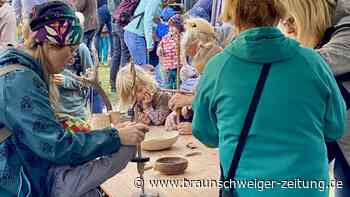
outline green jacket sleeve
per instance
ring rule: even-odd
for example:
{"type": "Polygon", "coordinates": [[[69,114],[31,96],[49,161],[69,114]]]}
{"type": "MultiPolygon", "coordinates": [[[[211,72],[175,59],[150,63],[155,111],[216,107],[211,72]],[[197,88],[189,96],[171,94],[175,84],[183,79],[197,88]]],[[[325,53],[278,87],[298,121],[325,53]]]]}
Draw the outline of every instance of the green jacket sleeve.
{"type": "Polygon", "coordinates": [[[344,100],[341,94],[338,86],[329,67],[325,62],[323,68],[324,68],[326,72],[326,84],[328,84],[328,87],[330,92],[327,99],[327,104],[325,118],[325,126],[324,133],[326,142],[327,141],[334,141],[340,138],[345,134],[347,122],[347,116],[346,105],[344,100]]]}
{"type": "Polygon", "coordinates": [[[71,77],[69,71],[64,70],[62,73],[64,76],[65,77],[64,80],[63,88],[71,90],[81,90],[83,88],[83,84],[71,77]]]}
{"type": "Polygon", "coordinates": [[[145,9],[144,18],[144,32],[147,48],[148,49],[153,49],[154,46],[153,45],[154,42],[153,37],[153,24],[154,24],[153,20],[156,16],[157,12],[160,8],[161,4],[162,1],[156,0],[149,0],[151,1],[147,2],[145,9]]]}
{"type": "MultiPolygon", "coordinates": [[[[217,72],[211,72],[209,67],[203,75],[202,75],[196,91],[196,96],[193,103],[194,117],[192,124],[193,135],[200,141],[204,144],[210,147],[214,148],[218,147],[219,142],[219,138],[215,113],[214,109],[212,107],[214,93],[215,81],[213,75],[217,72]]],[[[210,67],[210,65],[207,66],[210,67]]]]}
{"type": "Polygon", "coordinates": [[[20,141],[37,155],[54,163],[66,165],[69,164],[77,164],[88,161],[100,156],[110,154],[118,151],[121,145],[117,131],[114,129],[106,129],[98,131],[94,131],[88,134],[78,132],[74,134],[64,130],[55,118],[54,113],[49,101],[47,87],[43,81],[31,70],[15,71],[15,78],[11,79],[13,81],[6,83],[4,90],[6,124],[13,133],[18,136],[20,141]]]}

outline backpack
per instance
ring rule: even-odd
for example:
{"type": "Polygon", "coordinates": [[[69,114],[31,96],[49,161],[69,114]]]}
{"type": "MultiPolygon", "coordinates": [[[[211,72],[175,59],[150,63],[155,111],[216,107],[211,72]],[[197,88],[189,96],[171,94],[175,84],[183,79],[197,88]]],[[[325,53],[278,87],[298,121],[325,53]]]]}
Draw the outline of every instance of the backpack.
{"type": "MultiPolygon", "coordinates": [[[[340,91],[346,104],[346,108],[349,109],[350,109],[350,92],[344,87],[343,83],[349,81],[350,81],[350,72],[346,72],[348,73],[338,74],[340,75],[335,75],[335,78],[338,85],[340,91]]],[[[347,23],[345,24],[333,26],[327,29],[322,40],[321,41],[315,48],[315,49],[319,49],[330,41],[332,37],[333,33],[334,33],[340,29],[343,28],[350,28],[350,23],[347,23]]]]}
{"type": "Polygon", "coordinates": [[[140,17],[137,27],[138,28],[142,19],[144,15],[144,12],[141,13],[135,16],[134,17],[134,13],[136,9],[139,4],[140,0],[122,0],[118,6],[114,11],[112,15],[113,19],[121,26],[124,27],[134,19],[140,17]]]}

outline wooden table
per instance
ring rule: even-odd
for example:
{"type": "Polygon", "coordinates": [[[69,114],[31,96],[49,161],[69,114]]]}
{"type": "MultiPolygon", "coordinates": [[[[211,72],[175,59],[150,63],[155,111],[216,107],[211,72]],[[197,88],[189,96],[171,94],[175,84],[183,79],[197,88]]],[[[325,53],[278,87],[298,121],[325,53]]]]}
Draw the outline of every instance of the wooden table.
{"type": "MultiPolygon", "coordinates": [[[[216,149],[209,149],[203,145],[192,136],[180,136],[178,140],[171,149],[162,151],[153,152],[143,151],[143,155],[150,157],[150,164],[152,164],[155,160],[161,156],[176,155],[185,155],[192,152],[199,152],[202,154],[189,157],[185,157],[189,160],[189,166],[183,175],[169,176],[163,175],[153,169],[146,171],[144,175],[145,181],[145,188],[155,190],[159,192],[161,197],[212,197],[218,195],[218,190],[215,186],[211,187],[203,187],[199,188],[200,184],[198,180],[213,180],[212,183],[219,178],[218,155],[216,149]],[[191,183],[195,186],[191,188],[187,187],[177,188],[169,186],[167,187],[151,187],[150,181],[157,180],[174,180],[183,183],[184,177],[188,180],[196,180],[191,183]],[[186,144],[190,143],[191,141],[197,148],[192,150],[186,147],[186,144]]],[[[121,172],[104,183],[101,187],[112,197],[131,197],[134,192],[141,191],[134,186],[134,181],[138,176],[136,164],[130,162],[129,165],[121,172]]],[[[186,185],[190,185],[188,181],[186,185]]]]}

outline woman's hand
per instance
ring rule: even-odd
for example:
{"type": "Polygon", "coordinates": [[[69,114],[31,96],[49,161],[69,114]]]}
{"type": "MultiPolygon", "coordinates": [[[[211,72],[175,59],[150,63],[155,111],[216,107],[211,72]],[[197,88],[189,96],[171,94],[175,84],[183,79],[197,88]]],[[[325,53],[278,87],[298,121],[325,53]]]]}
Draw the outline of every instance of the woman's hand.
{"type": "Polygon", "coordinates": [[[157,49],[157,55],[158,57],[162,57],[163,56],[163,52],[162,47],[159,46],[157,49]]]}
{"type": "Polygon", "coordinates": [[[193,96],[191,95],[186,95],[178,93],[177,93],[169,100],[168,105],[171,110],[176,111],[176,109],[181,108],[187,105],[192,105],[193,96]]]}
{"type": "Polygon", "coordinates": [[[177,130],[179,131],[180,135],[192,135],[192,123],[188,122],[183,122],[177,125],[177,130]]]}
{"type": "Polygon", "coordinates": [[[142,102],[142,109],[145,110],[150,109],[148,108],[152,107],[152,95],[148,92],[150,91],[146,91],[144,94],[142,102]]]}
{"type": "Polygon", "coordinates": [[[139,124],[131,124],[129,125],[118,129],[120,140],[123,145],[136,145],[140,143],[144,140],[145,136],[145,133],[149,131],[149,129],[146,125],[138,123],[139,124]]]}
{"type": "Polygon", "coordinates": [[[176,112],[174,112],[170,113],[167,117],[165,122],[165,126],[166,130],[170,131],[171,130],[176,130],[177,128],[177,116],[176,112]]]}
{"type": "Polygon", "coordinates": [[[126,122],[119,123],[115,125],[115,128],[119,129],[118,130],[128,126],[132,126],[136,124],[135,122],[126,121],[126,122]]]}
{"type": "Polygon", "coordinates": [[[149,125],[151,124],[151,120],[146,113],[142,112],[139,112],[137,116],[137,119],[138,121],[143,123],[144,124],[149,125]]]}
{"type": "Polygon", "coordinates": [[[56,85],[61,86],[65,85],[64,84],[65,78],[65,76],[61,74],[54,74],[53,77],[53,81],[56,85]]]}
{"type": "Polygon", "coordinates": [[[187,105],[187,106],[182,107],[181,111],[181,115],[185,118],[188,119],[191,115],[190,111],[191,112],[190,106],[187,105]]]}
{"type": "Polygon", "coordinates": [[[141,66],[144,67],[142,68],[148,72],[152,73],[154,70],[154,66],[149,64],[145,64],[141,66]]]}

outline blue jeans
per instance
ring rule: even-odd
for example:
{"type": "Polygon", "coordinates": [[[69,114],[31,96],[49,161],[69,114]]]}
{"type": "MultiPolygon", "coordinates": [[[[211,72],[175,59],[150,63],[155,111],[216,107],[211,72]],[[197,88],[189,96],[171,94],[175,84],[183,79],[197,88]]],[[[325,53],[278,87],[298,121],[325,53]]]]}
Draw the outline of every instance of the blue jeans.
{"type": "Polygon", "coordinates": [[[344,188],[336,188],[335,191],[335,197],[349,197],[350,195],[350,167],[345,158],[337,143],[335,142],[331,142],[333,143],[327,143],[327,146],[329,161],[331,161],[335,158],[334,169],[334,176],[336,180],[341,181],[342,181],[342,187],[344,188]]]}
{"type": "Polygon", "coordinates": [[[97,91],[93,88],[91,88],[90,91],[89,97],[90,105],[90,109],[91,113],[102,113],[103,111],[104,104],[102,98],[97,91]]]}
{"type": "Polygon", "coordinates": [[[91,49],[92,42],[94,38],[96,33],[96,29],[92,30],[91,30],[84,32],[83,41],[89,49],[90,52],[93,57],[93,51],[91,49]]]}
{"type": "Polygon", "coordinates": [[[153,65],[155,68],[159,63],[159,58],[156,52],[157,50],[158,44],[160,43],[156,42],[155,41],[154,48],[149,54],[149,64],[153,65]]]}
{"type": "MultiPolygon", "coordinates": [[[[98,40],[99,41],[101,36],[101,32],[104,26],[106,26],[108,31],[109,37],[109,42],[112,43],[112,29],[111,20],[111,16],[109,12],[108,7],[107,5],[104,5],[99,8],[98,9],[99,27],[97,30],[95,41],[95,47],[98,51],[99,47],[100,49],[98,40]]],[[[112,50],[113,44],[112,46],[111,44],[111,52],[112,50]]]]}
{"type": "Polygon", "coordinates": [[[110,45],[109,42],[109,36],[104,36],[106,35],[102,36],[101,36],[98,41],[99,42],[98,45],[99,45],[98,50],[98,57],[100,64],[103,63],[101,64],[107,65],[108,63],[108,49],[110,45]]]}
{"type": "Polygon", "coordinates": [[[144,65],[148,63],[148,55],[145,38],[134,33],[127,31],[125,31],[124,34],[124,39],[127,46],[135,64],[140,65],[144,65]]]}
{"type": "Polygon", "coordinates": [[[165,69],[164,83],[164,87],[168,89],[176,89],[177,87],[177,70],[176,68],[174,69],[169,69],[171,70],[165,69]]]}
{"type": "Polygon", "coordinates": [[[115,88],[116,84],[116,76],[119,70],[119,68],[125,65],[129,62],[130,56],[130,54],[124,40],[124,32],[123,27],[122,27],[116,23],[112,23],[112,53],[111,63],[110,78],[110,83],[112,88],[115,88]]]}

